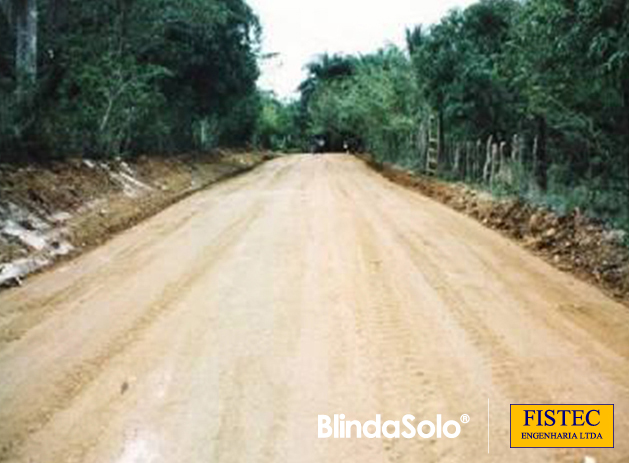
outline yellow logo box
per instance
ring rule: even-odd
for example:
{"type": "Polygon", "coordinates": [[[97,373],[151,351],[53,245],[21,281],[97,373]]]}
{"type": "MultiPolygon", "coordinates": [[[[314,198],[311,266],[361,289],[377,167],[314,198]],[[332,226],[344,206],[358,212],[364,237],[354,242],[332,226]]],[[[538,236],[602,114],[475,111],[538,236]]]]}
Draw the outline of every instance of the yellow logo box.
{"type": "Polygon", "coordinates": [[[614,448],[614,405],[511,405],[510,423],[511,435],[511,448],[614,448]]]}

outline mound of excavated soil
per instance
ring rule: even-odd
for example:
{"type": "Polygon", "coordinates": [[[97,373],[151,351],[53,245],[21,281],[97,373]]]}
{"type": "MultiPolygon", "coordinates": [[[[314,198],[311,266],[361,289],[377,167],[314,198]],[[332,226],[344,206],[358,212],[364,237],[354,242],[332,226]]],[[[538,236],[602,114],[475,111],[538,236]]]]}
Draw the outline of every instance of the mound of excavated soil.
{"type": "Polygon", "coordinates": [[[192,155],[173,157],[140,157],[135,159],[97,160],[75,159],[44,164],[12,165],[0,165],[0,286],[19,284],[22,278],[54,262],[63,256],[72,255],[103,242],[117,232],[129,227],[187,195],[212,183],[247,170],[261,163],[266,156],[259,154],[244,154],[223,153],[214,155],[192,155]]]}
{"type": "Polygon", "coordinates": [[[455,209],[475,218],[487,226],[499,230],[520,241],[528,248],[542,255],[555,266],[563,270],[571,272],[599,286],[618,299],[629,302],[629,249],[623,244],[625,240],[625,232],[611,229],[600,222],[587,217],[576,210],[567,215],[560,215],[550,210],[535,206],[518,199],[496,199],[487,193],[476,190],[462,184],[455,184],[413,174],[390,165],[370,164],[387,178],[398,183],[417,190],[425,195],[448,205],[455,209]]]}

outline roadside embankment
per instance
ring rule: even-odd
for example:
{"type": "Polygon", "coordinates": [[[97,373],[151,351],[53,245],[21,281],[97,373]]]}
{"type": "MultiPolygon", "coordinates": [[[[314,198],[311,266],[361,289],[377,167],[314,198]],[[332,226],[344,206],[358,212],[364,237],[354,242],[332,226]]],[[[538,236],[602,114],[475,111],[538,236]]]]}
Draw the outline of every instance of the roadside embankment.
{"type": "Polygon", "coordinates": [[[45,164],[13,165],[0,165],[0,287],[20,284],[23,278],[61,259],[78,254],[105,241],[114,234],[128,228],[190,194],[218,181],[249,170],[268,158],[262,154],[219,153],[214,155],[189,155],[173,157],[152,157],[146,156],[130,159],[101,160],[73,159],[45,164]]]}
{"type": "Polygon", "coordinates": [[[500,231],[523,244],[527,248],[542,256],[550,263],[561,270],[570,272],[596,285],[617,299],[629,304],[629,249],[626,245],[627,236],[624,231],[612,229],[601,222],[586,216],[578,210],[562,215],[546,208],[534,205],[517,198],[497,198],[488,193],[461,183],[451,183],[413,173],[392,165],[379,163],[366,159],[371,166],[385,177],[397,183],[419,191],[423,194],[470,216],[487,226],[500,231]]]}

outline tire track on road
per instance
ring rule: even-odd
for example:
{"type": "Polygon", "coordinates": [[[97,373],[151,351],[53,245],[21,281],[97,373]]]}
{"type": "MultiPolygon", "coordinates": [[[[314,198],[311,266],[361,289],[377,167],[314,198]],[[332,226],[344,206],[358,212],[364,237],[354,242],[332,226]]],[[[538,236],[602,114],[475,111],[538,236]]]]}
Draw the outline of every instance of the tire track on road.
{"type": "Polygon", "coordinates": [[[94,381],[109,362],[141,339],[142,333],[168,311],[177,307],[175,303],[186,295],[188,290],[204,277],[220,259],[224,259],[232,247],[237,245],[255,221],[263,214],[264,208],[260,202],[256,202],[247,213],[223,231],[212,245],[205,248],[188,271],[175,281],[166,285],[159,297],[144,310],[143,314],[96,353],[65,372],[62,378],[50,385],[46,397],[39,397],[40,401],[48,403],[45,408],[33,410],[26,416],[15,416],[10,408],[0,411],[0,462],[15,457],[15,452],[28,435],[36,432],[47,424],[56,413],[69,407],[75,397],[81,393],[90,383],[94,381]]]}

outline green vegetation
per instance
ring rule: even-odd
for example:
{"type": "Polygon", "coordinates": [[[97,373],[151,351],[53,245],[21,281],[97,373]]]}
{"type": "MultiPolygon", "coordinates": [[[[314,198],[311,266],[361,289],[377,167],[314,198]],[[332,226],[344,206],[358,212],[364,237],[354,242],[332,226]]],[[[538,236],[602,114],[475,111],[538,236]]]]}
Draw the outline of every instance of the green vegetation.
{"type": "Polygon", "coordinates": [[[430,133],[438,144],[439,176],[486,184],[497,192],[517,194],[563,209],[578,207],[590,214],[629,226],[629,2],[614,0],[569,1],[565,0],[483,0],[466,9],[452,11],[437,24],[426,29],[420,27],[407,31],[407,51],[391,47],[366,56],[323,56],[309,66],[309,76],[301,86],[300,113],[296,124],[302,141],[323,136],[329,150],[340,150],[347,141],[355,149],[369,152],[382,160],[426,171],[430,133]],[[487,152],[495,149],[499,152],[499,174],[485,175],[487,152]]]}
{"type": "Polygon", "coordinates": [[[340,151],[347,147],[353,150],[367,151],[381,157],[393,156],[392,160],[399,161],[417,157],[409,143],[417,131],[418,122],[426,111],[425,105],[420,97],[411,64],[403,52],[392,47],[364,57],[322,56],[320,60],[309,65],[309,76],[301,86],[302,113],[307,122],[305,130],[308,135],[325,139],[328,150],[340,151]]]}
{"type": "Polygon", "coordinates": [[[379,159],[449,178],[481,184],[497,192],[516,194],[563,209],[578,207],[590,214],[629,226],[629,2],[625,0],[482,0],[464,10],[454,10],[433,27],[408,29],[406,50],[391,47],[363,56],[324,55],[308,65],[308,73],[296,101],[286,102],[257,89],[260,27],[256,16],[243,0],[0,0],[0,154],[3,159],[28,153],[46,158],[58,155],[108,156],[128,153],[171,152],[249,145],[283,151],[346,150],[369,152],[379,159]]]}
{"type": "Polygon", "coordinates": [[[171,152],[196,149],[210,149],[217,145],[243,145],[251,140],[255,131],[260,105],[256,82],[259,73],[257,62],[260,28],[257,18],[244,0],[5,0],[0,1],[0,152],[5,159],[29,153],[42,157],[83,154],[98,156],[142,152],[171,152]],[[33,20],[30,12],[36,12],[38,20],[33,20]]]}
{"type": "Polygon", "coordinates": [[[261,104],[261,109],[254,138],[254,145],[258,147],[281,152],[299,151],[299,146],[303,145],[302,133],[298,123],[299,119],[299,106],[297,102],[293,102],[285,103],[280,101],[277,96],[270,92],[261,92],[260,96],[261,104]]]}

